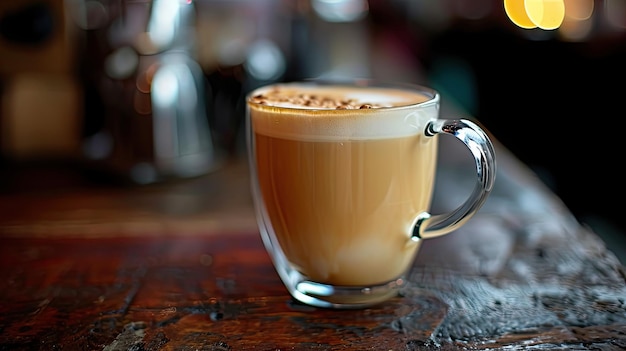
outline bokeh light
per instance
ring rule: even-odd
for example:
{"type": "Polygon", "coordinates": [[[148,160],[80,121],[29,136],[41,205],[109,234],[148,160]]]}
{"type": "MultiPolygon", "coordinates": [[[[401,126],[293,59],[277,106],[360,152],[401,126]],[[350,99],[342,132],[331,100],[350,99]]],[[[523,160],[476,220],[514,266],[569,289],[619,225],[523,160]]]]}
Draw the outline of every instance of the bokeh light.
{"type": "Polygon", "coordinates": [[[249,74],[256,79],[267,81],[277,79],[285,72],[287,63],[286,64],[286,59],[278,46],[273,41],[262,39],[254,43],[249,49],[246,62],[245,62],[244,66],[249,74]]]}
{"type": "Polygon", "coordinates": [[[594,4],[594,0],[568,0],[565,4],[565,16],[563,22],[558,30],[561,40],[574,42],[579,41],[583,41],[589,38],[593,31],[594,18],[592,17],[595,5],[594,4]]]}
{"type": "Polygon", "coordinates": [[[367,1],[363,0],[312,0],[311,3],[313,9],[321,19],[331,22],[352,22],[357,21],[365,17],[369,9],[367,1]]]}
{"type": "Polygon", "coordinates": [[[532,22],[527,13],[525,7],[524,0],[504,0],[504,6],[506,14],[513,23],[522,28],[530,29],[538,27],[532,22]]]}
{"type": "Polygon", "coordinates": [[[567,0],[565,7],[565,17],[570,19],[581,20],[587,20],[592,16],[594,8],[594,0],[567,0]]]}
{"type": "Polygon", "coordinates": [[[605,0],[605,12],[607,20],[614,27],[622,29],[626,29],[626,0],[605,0]]]}
{"type": "Polygon", "coordinates": [[[527,29],[538,28],[546,30],[553,30],[559,28],[563,21],[565,16],[565,4],[564,0],[504,0],[504,5],[505,11],[510,20],[519,27],[527,29]]]}
{"type": "Polygon", "coordinates": [[[533,23],[537,25],[537,27],[546,30],[550,30],[557,29],[563,21],[565,12],[564,0],[525,0],[525,5],[526,13],[533,23]]]}

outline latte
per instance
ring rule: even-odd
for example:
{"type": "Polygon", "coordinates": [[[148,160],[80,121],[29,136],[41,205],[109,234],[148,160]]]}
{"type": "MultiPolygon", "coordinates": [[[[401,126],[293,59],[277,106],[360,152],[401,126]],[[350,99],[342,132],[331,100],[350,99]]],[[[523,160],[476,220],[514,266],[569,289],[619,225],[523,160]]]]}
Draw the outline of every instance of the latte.
{"type": "Polygon", "coordinates": [[[254,141],[254,157],[262,202],[277,240],[288,261],[304,276],[313,281],[326,284],[346,286],[360,286],[384,283],[402,276],[411,264],[419,243],[410,240],[412,228],[417,215],[428,210],[432,196],[437,153],[436,139],[424,136],[424,126],[437,116],[438,104],[430,97],[411,90],[349,86],[322,86],[302,84],[277,85],[256,91],[248,101],[254,141]],[[422,104],[422,108],[414,109],[416,104],[422,104]]]}

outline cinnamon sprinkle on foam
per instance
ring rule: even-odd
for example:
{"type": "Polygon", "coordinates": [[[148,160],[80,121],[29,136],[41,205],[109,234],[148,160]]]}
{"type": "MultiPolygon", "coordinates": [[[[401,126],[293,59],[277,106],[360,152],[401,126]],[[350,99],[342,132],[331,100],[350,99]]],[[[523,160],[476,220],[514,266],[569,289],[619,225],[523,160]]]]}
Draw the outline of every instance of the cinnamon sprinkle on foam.
{"type": "Polygon", "coordinates": [[[278,88],[275,88],[270,91],[256,95],[250,99],[251,102],[264,105],[304,107],[308,108],[331,109],[365,109],[380,108],[385,106],[371,103],[362,103],[354,99],[340,99],[329,96],[323,96],[304,93],[293,93],[285,92],[278,88]]]}

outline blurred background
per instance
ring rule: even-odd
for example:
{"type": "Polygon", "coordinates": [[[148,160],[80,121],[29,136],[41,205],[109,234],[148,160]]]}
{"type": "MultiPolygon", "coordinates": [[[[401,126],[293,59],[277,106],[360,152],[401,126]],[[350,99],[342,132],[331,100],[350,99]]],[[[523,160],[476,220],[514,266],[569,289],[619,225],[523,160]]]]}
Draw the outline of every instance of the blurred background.
{"type": "Polygon", "coordinates": [[[527,14],[519,6],[523,1],[479,0],[131,0],[28,0],[0,3],[0,164],[3,168],[1,190],[9,191],[23,181],[6,170],[44,164],[80,168],[85,175],[106,181],[114,179],[134,184],[147,184],[209,173],[227,159],[245,154],[243,132],[244,94],[263,84],[314,77],[364,77],[429,85],[441,91],[444,100],[476,119],[533,171],[561,198],[579,220],[595,229],[616,252],[626,241],[626,226],[623,220],[624,180],[619,163],[624,159],[621,127],[626,111],[626,0],[526,0],[532,5],[527,14]]]}

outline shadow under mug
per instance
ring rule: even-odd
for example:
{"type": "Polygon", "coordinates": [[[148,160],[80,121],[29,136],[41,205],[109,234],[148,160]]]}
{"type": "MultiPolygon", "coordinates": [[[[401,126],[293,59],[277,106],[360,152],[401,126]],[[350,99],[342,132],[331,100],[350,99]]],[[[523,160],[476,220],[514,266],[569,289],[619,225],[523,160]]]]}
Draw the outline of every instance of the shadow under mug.
{"type": "Polygon", "coordinates": [[[260,234],[278,274],[291,295],[302,303],[325,308],[361,308],[377,304],[397,295],[416,256],[422,240],[446,234],[457,229],[473,216],[486,200],[494,184],[496,169],[494,148],[487,134],[477,125],[466,119],[439,119],[440,95],[430,88],[414,85],[386,84],[365,80],[343,82],[311,81],[280,83],[255,89],[247,97],[246,121],[252,192],[260,234]],[[457,209],[449,213],[433,215],[429,212],[433,194],[438,154],[437,139],[439,135],[454,136],[468,147],[475,162],[477,178],[473,192],[457,209]]]}

